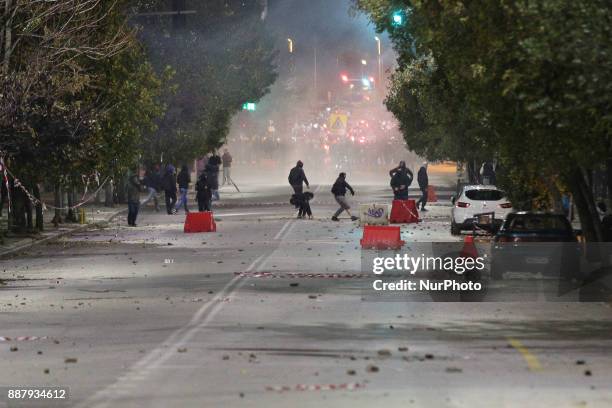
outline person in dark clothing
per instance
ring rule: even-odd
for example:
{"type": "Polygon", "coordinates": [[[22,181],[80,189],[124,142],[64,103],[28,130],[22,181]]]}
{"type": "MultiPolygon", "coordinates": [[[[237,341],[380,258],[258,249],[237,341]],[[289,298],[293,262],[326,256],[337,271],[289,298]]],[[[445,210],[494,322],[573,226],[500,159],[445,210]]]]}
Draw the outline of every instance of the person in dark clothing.
{"type": "Polygon", "coordinates": [[[408,200],[408,189],[413,179],[413,174],[406,166],[405,161],[400,161],[399,166],[395,168],[390,170],[389,175],[391,176],[391,180],[390,184],[392,188],[394,195],[394,199],[399,200],[408,200]]]}
{"type": "Polygon", "coordinates": [[[303,218],[307,215],[311,220],[313,217],[311,209],[309,202],[314,196],[314,194],[310,192],[304,192],[302,193],[294,193],[290,199],[290,203],[294,205],[297,210],[298,208],[298,218],[303,218]]]}
{"type": "Polygon", "coordinates": [[[151,169],[147,170],[144,177],[143,182],[144,186],[147,188],[148,196],[139,204],[142,206],[146,205],[149,201],[154,200],[155,211],[159,211],[158,193],[161,189],[161,177],[159,173],[159,168],[154,169],[156,170],[151,169]]]}
{"type": "Polygon", "coordinates": [[[187,201],[188,200],[187,195],[189,187],[189,183],[191,182],[189,169],[187,165],[183,165],[177,177],[177,181],[179,189],[180,196],[179,200],[176,204],[176,210],[180,209],[183,205],[186,214],[189,212],[187,201]]]}
{"type": "Polygon", "coordinates": [[[202,172],[196,183],[195,190],[196,188],[196,199],[198,203],[198,208],[200,212],[205,211],[211,211],[211,199],[212,195],[208,180],[206,174],[206,172],[202,172]]]}
{"type": "Polygon", "coordinates": [[[428,211],[425,206],[427,202],[428,190],[428,178],[427,171],[428,163],[424,162],[420,168],[417,174],[417,181],[422,194],[421,198],[416,202],[417,210],[419,207],[419,202],[421,205],[421,211],[427,212],[428,211]]]}
{"type": "MultiPolygon", "coordinates": [[[[303,184],[306,184],[307,188],[309,188],[309,183],[307,178],[303,169],[303,161],[298,160],[295,167],[291,169],[288,178],[288,183],[292,186],[295,195],[299,195],[303,194],[303,184]]],[[[303,218],[304,214],[308,213],[312,219],[312,214],[309,203],[307,203],[307,200],[299,200],[303,205],[298,212],[298,218],[303,218]],[[306,209],[304,203],[308,204],[308,209],[306,209]]]]}
{"type": "Polygon", "coordinates": [[[346,181],[346,173],[342,172],[339,175],[339,176],[333,185],[331,191],[336,201],[340,206],[340,207],[334,214],[331,219],[334,221],[339,221],[338,216],[345,210],[350,217],[353,222],[359,218],[354,216],[350,213],[350,207],[345,197],[347,189],[350,191],[351,195],[355,195],[353,188],[346,181]]]}
{"type": "Polygon", "coordinates": [[[128,209],[128,218],[127,216],[128,225],[133,227],[137,226],[136,221],[138,215],[140,203],[140,197],[141,185],[137,175],[133,173],[128,180],[127,187],[128,209]]]}
{"type": "MultiPolygon", "coordinates": [[[[219,192],[219,183],[218,179],[219,177],[219,172],[223,161],[217,152],[213,152],[209,158],[207,163],[214,167],[209,168],[217,171],[215,175],[215,181],[210,180],[213,175],[210,171],[207,177],[209,180],[209,185],[216,185],[216,188],[212,192],[212,201],[216,201],[220,199],[219,192]]],[[[205,169],[206,172],[206,166],[205,169]]]]}
{"type": "Polygon", "coordinates": [[[205,167],[204,172],[208,181],[208,185],[211,191],[212,199],[214,201],[219,200],[219,195],[218,191],[219,187],[218,175],[219,171],[219,164],[213,164],[217,162],[212,160],[212,156],[211,158],[205,167]]]}
{"type": "Polygon", "coordinates": [[[166,168],[163,178],[162,182],[165,194],[165,200],[167,212],[168,214],[172,214],[176,213],[175,205],[177,200],[177,182],[176,178],[175,169],[170,163],[166,168]]]}

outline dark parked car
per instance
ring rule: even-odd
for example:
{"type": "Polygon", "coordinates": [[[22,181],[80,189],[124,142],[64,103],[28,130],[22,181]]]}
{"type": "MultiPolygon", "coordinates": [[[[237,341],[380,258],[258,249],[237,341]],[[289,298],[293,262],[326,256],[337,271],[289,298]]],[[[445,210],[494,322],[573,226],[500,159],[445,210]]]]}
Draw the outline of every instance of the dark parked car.
{"type": "Polygon", "coordinates": [[[492,250],[491,275],[493,279],[502,279],[505,272],[519,272],[540,273],[546,276],[570,279],[578,276],[580,263],[580,248],[575,234],[569,221],[561,214],[531,212],[515,212],[508,215],[494,239],[492,250]]]}

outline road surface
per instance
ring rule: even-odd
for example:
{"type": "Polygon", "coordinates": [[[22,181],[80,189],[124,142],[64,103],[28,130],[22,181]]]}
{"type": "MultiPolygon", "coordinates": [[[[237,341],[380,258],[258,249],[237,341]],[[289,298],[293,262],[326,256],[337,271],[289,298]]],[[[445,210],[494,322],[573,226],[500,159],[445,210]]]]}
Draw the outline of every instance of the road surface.
{"type": "MultiPolygon", "coordinates": [[[[373,407],[612,406],[612,316],[610,302],[544,301],[537,285],[498,283],[525,300],[504,302],[436,302],[415,293],[402,302],[374,301],[363,296],[373,277],[361,268],[360,227],[346,218],[337,224],[329,220],[335,207],[327,186],[313,186],[315,220],[296,220],[289,204],[287,187],[260,187],[239,194],[223,189],[224,205],[217,211],[218,233],[183,234],[183,213],[171,216],[143,209],[136,228],[127,228],[122,217],[108,229],[83,232],[2,260],[3,278],[9,278],[0,291],[0,386],[68,386],[71,399],[49,406],[98,408],[107,407],[373,407]]],[[[419,225],[403,226],[402,235],[409,243],[459,240],[448,233],[448,201],[434,204],[419,225]]],[[[358,186],[354,202],[381,202],[389,199],[385,186],[358,186]]]]}

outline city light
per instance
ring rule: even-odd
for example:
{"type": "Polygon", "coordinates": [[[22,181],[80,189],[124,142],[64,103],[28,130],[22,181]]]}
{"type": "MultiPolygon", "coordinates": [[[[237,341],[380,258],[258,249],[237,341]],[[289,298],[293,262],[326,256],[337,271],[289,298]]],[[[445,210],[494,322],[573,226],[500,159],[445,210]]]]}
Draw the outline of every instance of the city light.
{"type": "Polygon", "coordinates": [[[341,78],[343,82],[348,82],[349,80],[348,75],[344,74],[343,75],[342,73],[341,78]]]}
{"type": "Polygon", "coordinates": [[[287,41],[288,41],[289,53],[293,53],[293,40],[290,38],[288,38],[287,41]]]}
{"type": "Polygon", "coordinates": [[[367,78],[362,78],[362,83],[365,88],[369,88],[371,84],[369,79],[367,78]]]}
{"type": "Polygon", "coordinates": [[[403,14],[401,11],[397,11],[393,13],[392,17],[392,21],[394,26],[401,26],[403,23],[404,17],[403,19],[403,14]]]}
{"type": "Polygon", "coordinates": [[[365,66],[366,64],[367,66],[367,61],[364,59],[362,59],[361,62],[361,64],[365,66]]]}
{"type": "Polygon", "coordinates": [[[251,102],[247,102],[242,105],[242,109],[246,111],[255,111],[256,109],[256,104],[251,102]]]}

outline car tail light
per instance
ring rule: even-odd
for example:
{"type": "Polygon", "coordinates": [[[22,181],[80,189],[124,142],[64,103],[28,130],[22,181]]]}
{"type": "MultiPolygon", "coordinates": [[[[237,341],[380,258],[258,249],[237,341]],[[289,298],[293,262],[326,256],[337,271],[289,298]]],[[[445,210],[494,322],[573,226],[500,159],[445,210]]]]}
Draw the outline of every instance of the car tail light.
{"type": "Polygon", "coordinates": [[[501,208],[507,209],[512,207],[511,203],[503,203],[499,205],[501,208]]]}
{"type": "Polygon", "coordinates": [[[470,206],[470,203],[462,202],[457,202],[456,206],[460,208],[466,208],[470,206]]]}

